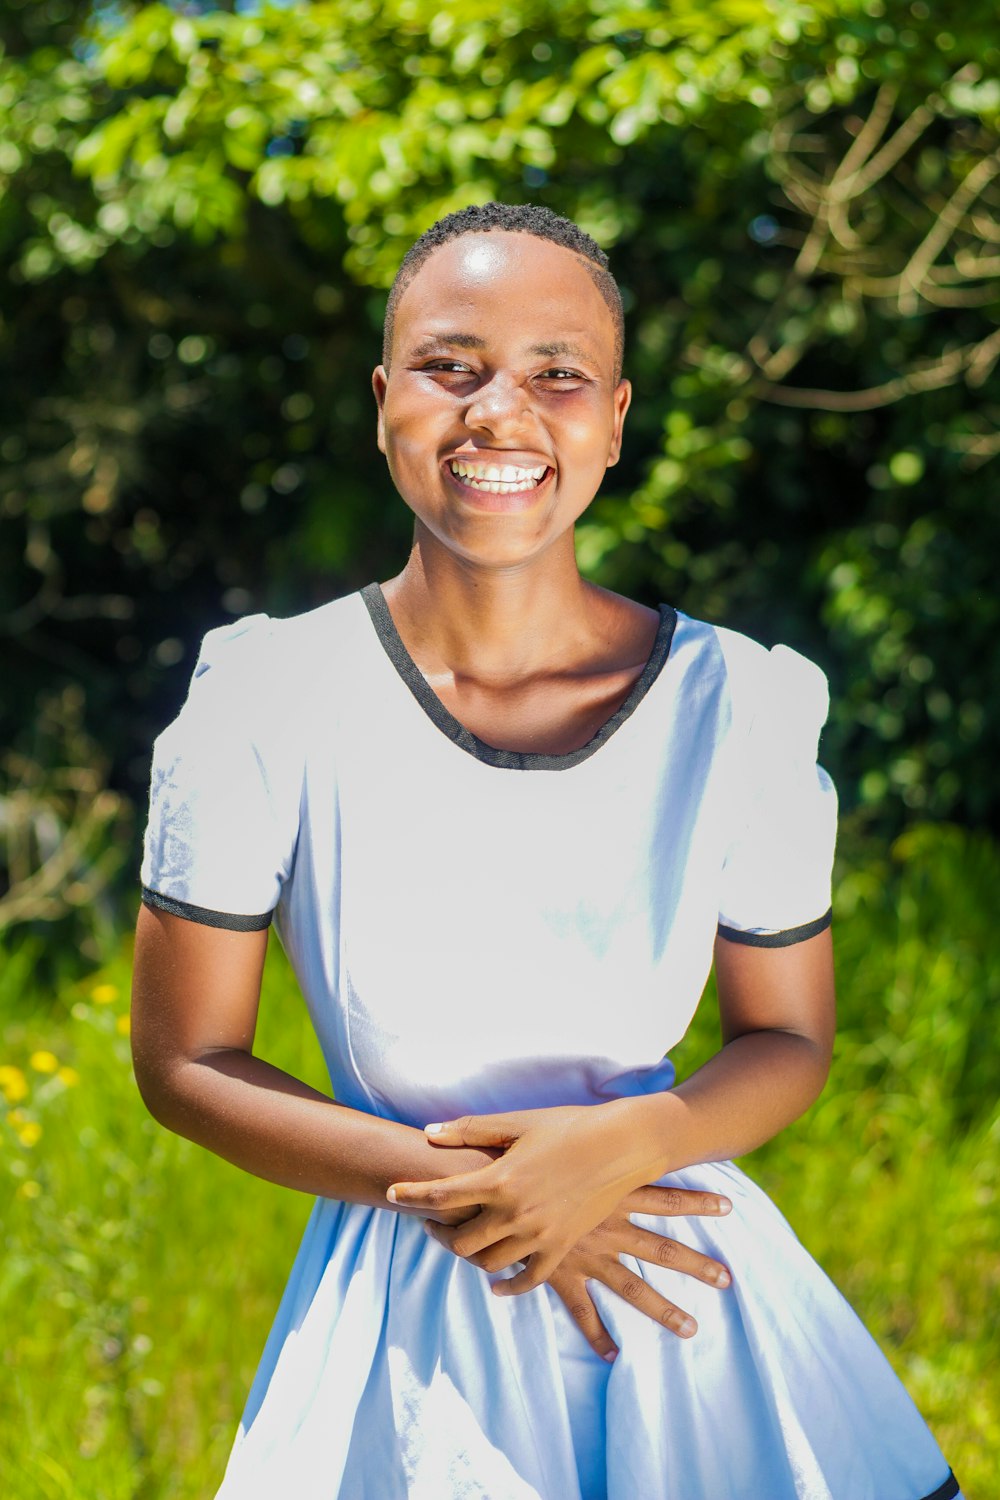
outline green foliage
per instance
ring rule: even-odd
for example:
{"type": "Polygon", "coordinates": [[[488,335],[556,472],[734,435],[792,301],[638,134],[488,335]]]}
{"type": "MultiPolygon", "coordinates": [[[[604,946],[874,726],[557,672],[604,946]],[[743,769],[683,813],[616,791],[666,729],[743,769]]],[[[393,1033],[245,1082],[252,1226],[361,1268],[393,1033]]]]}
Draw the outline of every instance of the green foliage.
{"type": "Polygon", "coordinates": [[[177,707],[201,632],[251,608],[290,613],[399,569],[410,526],[374,446],[369,377],[377,358],[385,289],[409,240],[442,212],[489,197],[540,201],[574,217],[611,251],[628,306],[628,372],[635,387],[624,458],[579,529],[580,566],[602,585],[799,646],[829,670],[835,707],[823,749],[847,807],[887,834],[919,815],[996,827],[1000,603],[990,571],[1000,519],[993,464],[1000,449],[997,136],[1000,113],[993,7],[977,0],[944,22],[923,0],[729,0],[649,6],[605,0],[493,0],[473,8],[456,0],[321,0],[307,6],[12,5],[0,26],[0,361],[0,625],[8,644],[0,730],[15,738],[66,681],[85,687],[89,730],[112,758],[112,785],[142,800],[151,738],[177,707]]]}
{"type": "Polygon", "coordinates": [[[108,884],[124,861],[128,812],[120,797],[105,786],[106,764],[98,749],[81,728],[83,693],[68,685],[59,696],[42,703],[26,753],[0,752],[0,868],[7,873],[6,888],[0,896],[0,933],[17,928],[26,951],[33,951],[36,980],[56,978],[65,967],[64,958],[76,951],[91,966],[100,959],[100,940],[107,944],[116,927],[114,906],[108,899],[108,884]]]}
{"type": "MultiPolygon", "coordinates": [[[[100,1496],[199,1500],[218,1484],[246,1394],[313,1200],[254,1178],[158,1126],[144,1110],[132,1078],[127,1037],[128,954],[85,984],[66,984],[55,999],[37,987],[30,952],[9,950],[0,972],[0,1211],[6,1228],[0,1294],[6,1353],[0,1403],[0,1467],[19,1476],[18,1500],[100,1496]]],[[[991,1496],[1000,1450],[1000,1405],[991,1375],[1000,1353],[995,1307],[1000,1206],[996,1004],[999,967],[993,905],[1000,863],[998,846],[959,829],[914,827],[884,859],[853,861],[839,879],[836,926],[841,1018],[835,1065],[826,1092],[805,1118],[743,1164],[769,1191],[877,1337],[932,1426],[971,1500],[991,1496]]],[[[327,1093],[330,1087],[307,1012],[279,949],[271,946],[254,1052],[327,1093]]],[[[719,1044],[711,991],[676,1056],[683,1075],[719,1044]]]]}
{"type": "MultiPolygon", "coordinates": [[[[848,830],[834,880],[834,927],[839,1006],[838,1033],[830,1089],[796,1128],[806,1147],[834,1144],[844,1125],[838,1095],[862,1105],[863,1124],[854,1140],[861,1147],[868,1172],[902,1168],[912,1153],[975,1130],[996,1131],[1000,1068],[996,1047],[997,1017],[1000,1012],[1000,971],[994,897],[1000,877],[1000,848],[991,838],[950,825],[914,824],[881,855],[848,830]]],[[[709,996],[678,1052],[682,1072],[689,1073],[720,1045],[713,994],[709,996]]],[[[767,1147],[754,1160],[766,1159],[767,1147]]]]}
{"type": "MultiPolygon", "coordinates": [[[[834,923],[839,1018],[833,1066],[824,1094],[798,1123],[741,1163],[775,1198],[806,1245],[845,1293],[891,1358],[955,1467],[969,1500],[991,1494],[1000,1450],[1000,1404],[982,1396],[989,1385],[971,1372],[1000,1356],[1000,1336],[989,1309],[997,1294],[996,1238],[1000,1227],[1000,1075],[997,1034],[1000,969],[994,895],[1000,874],[1000,848],[987,838],[952,827],[914,825],[882,859],[854,849],[835,882],[834,923]],[[970,1440],[970,1411],[979,1436],[970,1440]]],[[[691,1072],[720,1045],[711,990],[675,1056],[681,1077],[691,1072]]]]}
{"type": "MultiPolygon", "coordinates": [[[[217,1485],[259,1350],[255,1347],[270,1318],[311,1201],[244,1174],[160,1128],[142,1107],[131,1072],[128,1033],[129,955],[124,954],[95,980],[63,990],[54,1016],[49,995],[33,992],[30,968],[16,961],[4,968],[0,984],[1,1088],[7,1097],[6,1120],[0,1123],[0,1203],[5,1225],[5,1252],[0,1267],[0,1301],[8,1330],[0,1437],[0,1465],[17,1476],[23,1500],[63,1497],[202,1496],[217,1485]],[[58,1350],[59,1379],[50,1374],[58,1350]]],[[[270,962],[257,1047],[292,1073],[329,1088],[303,1006],[283,964],[270,962]]]]}

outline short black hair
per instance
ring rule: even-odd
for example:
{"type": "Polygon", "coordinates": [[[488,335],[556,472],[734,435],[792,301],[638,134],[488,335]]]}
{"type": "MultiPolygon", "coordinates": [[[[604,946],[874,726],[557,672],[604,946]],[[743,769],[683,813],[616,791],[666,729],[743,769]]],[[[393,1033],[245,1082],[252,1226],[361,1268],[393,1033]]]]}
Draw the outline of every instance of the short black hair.
{"type": "Polygon", "coordinates": [[[469,233],[479,233],[497,230],[527,233],[571,250],[584,259],[588,271],[611,313],[615,330],[615,380],[620,380],[624,353],[624,317],[620,290],[610,270],[608,257],[595,241],[576,224],[543,206],[531,204],[516,205],[490,202],[483,205],[474,205],[447,215],[432,225],[415,241],[402,260],[389,293],[383,326],[383,363],[388,370],[397,308],[403,293],[421,267],[436,249],[449,241],[469,233]]]}

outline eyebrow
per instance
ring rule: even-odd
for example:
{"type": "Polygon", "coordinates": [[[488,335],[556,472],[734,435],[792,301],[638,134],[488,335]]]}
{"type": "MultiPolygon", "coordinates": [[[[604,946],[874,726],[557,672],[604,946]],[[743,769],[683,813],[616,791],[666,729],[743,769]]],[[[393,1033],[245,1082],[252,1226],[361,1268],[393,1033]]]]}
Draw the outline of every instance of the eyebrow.
{"type": "Polygon", "coordinates": [[[410,358],[417,358],[443,348],[459,348],[479,350],[485,349],[486,341],[482,337],[472,334],[457,332],[427,336],[411,349],[410,358]]]}
{"type": "MultiPolygon", "coordinates": [[[[439,350],[450,347],[483,351],[487,346],[487,340],[472,333],[453,332],[427,336],[410,350],[410,358],[420,358],[439,350]]],[[[595,355],[583,347],[568,341],[558,340],[534,345],[526,352],[543,357],[569,357],[594,363],[598,362],[595,355]]]]}
{"type": "Polygon", "coordinates": [[[595,356],[584,347],[567,341],[554,341],[533,346],[529,352],[544,357],[554,357],[563,356],[588,361],[595,361],[595,356]]]}

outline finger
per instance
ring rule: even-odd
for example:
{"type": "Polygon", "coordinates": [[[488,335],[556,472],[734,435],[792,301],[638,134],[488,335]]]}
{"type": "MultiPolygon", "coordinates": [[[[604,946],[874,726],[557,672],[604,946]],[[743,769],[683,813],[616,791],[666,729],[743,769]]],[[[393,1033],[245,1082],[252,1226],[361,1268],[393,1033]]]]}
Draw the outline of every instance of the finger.
{"type": "Polygon", "coordinates": [[[646,1185],[633,1190],[623,1202],[629,1212],[641,1212],[664,1216],[725,1216],[732,1211],[732,1202],[724,1196],[708,1192],[671,1187],[667,1188],[653,1185],[646,1185]]]}
{"type": "Polygon", "coordinates": [[[513,1238],[508,1238],[469,1258],[471,1263],[490,1273],[497,1272],[516,1266],[523,1268],[526,1263],[523,1248],[519,1247],[513,1238]]]}
{"type": "MultiPolygon", "coordinates": [[[[514,1240],[508,1237],[481,1251],[463,1255],[462,1258],[478,1268],[491,1273],[507,1269],[515,1265],[522,1266],[521,1254],[514,1240]]],[[[441,1238],[441,1226],[425,1220],[425,1229],[429,1236],[437,1240],[453,1253],[458,1253],[451,1244],[445,1243],[441,1238]]]]}
{"type": "Polygon", "coordinates": [[[627,1235],[628,1247],[626,1252],[649,1263],[674,1270],[721,1289],[730,1284],[731,1276],[728,1268],[721,1263],[676,1241],[633,1225],[632,1234],[627,1235]]]}
{"type": "Polygon", "coordinates": [[[619,1263],[618,1268],[609,1268],[605,1283],[627,1302],[681,1338],[687,1338],[695,1335],[698,1326],[694,1318],[658,1293],[646,1282],[619,1263]]]}
{"type": "Polygon", "coordinates": [[[433,1210],[448,1210],[482,1204],[490,1198],[492,1190],[484,1175],[492,1169],[491,1164],[470,1173],[460,1174],[452,1177],[417,1183],[402,1182],[391,1185],[386,1192],[386,1198],[390,1203],[402,1206],[433,1210]]]}
{"type": "Polygon", "coordinates": [[[431,1123],[424,1126],[425,1133],[434,1144],[470,1146],[497,1146],[507,1148],[517,1139],[521,1132],[515,1114],[498,1114],[494,1115],[468,1115],[452,1121],[431,1123]]]}
{"type": "Polygon", "coordinates": [[[548,1279],[551,1273],[559,1263],[558,1258],[537,1251],[528,1256],[525,1269],[509,1279],[495,1283],[492,1288],[492,1292],[499,1297],[516,1296],[534,1289],[548,1279]]]}
{"type": "Polygon", "coordinates": [[[615,1359],[618,1350],[603,1324],[583,1279],[559,1275],[558,1269],[549,1279],[549,1283],[558,1295],[577,1325],[597,1354],[610,1363],[615,1359]]]}
{"type": "MultiPolygon", "coordinates": [[[[497,1227],[488,1214],[480,1213],[461,1224],[453,1226],[435,1226],[433,1237],[458,1257],[470,1260],[481,1253],[492,1249],[503,1243],[514,1244],[497,1227]]],[[[512,1263],[509,1258],[504,1264],[512,1263]]]]}

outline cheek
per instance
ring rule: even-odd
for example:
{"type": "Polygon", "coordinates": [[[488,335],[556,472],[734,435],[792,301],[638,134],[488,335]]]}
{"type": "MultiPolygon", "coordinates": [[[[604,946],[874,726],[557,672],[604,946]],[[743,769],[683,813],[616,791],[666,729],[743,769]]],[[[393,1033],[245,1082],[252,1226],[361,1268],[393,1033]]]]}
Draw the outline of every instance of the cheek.
{"type": "Polygon", "coordinates": [[[559,446],[580,471],[590,473],[596,469],[602,471],[606,466],[613,433],[613,423],[605,413],[595,414],[592,406],[585,409],[582,405],[578,410],[564,412],[560,425],[559,446]]]}
{"type": "Polygon", "coordinates": [[[418,429],[412,424],[400,419],[399,413],[390,411],[387,407],[384,423],[384,449],[390,470],[395,475],[397,470],[412,467],[419,450],[419,446],[416,435],[418,429]]]}
{"type": "Polygon", "coordinates": [[[409,466],[420,463],[434,462],[434,444],[432,438],[435,414],[422,403],[412,400],[403,401],[395,400],[386,402],[384,419],[386,448],[387,454],[401,464],[409,466]]]}

